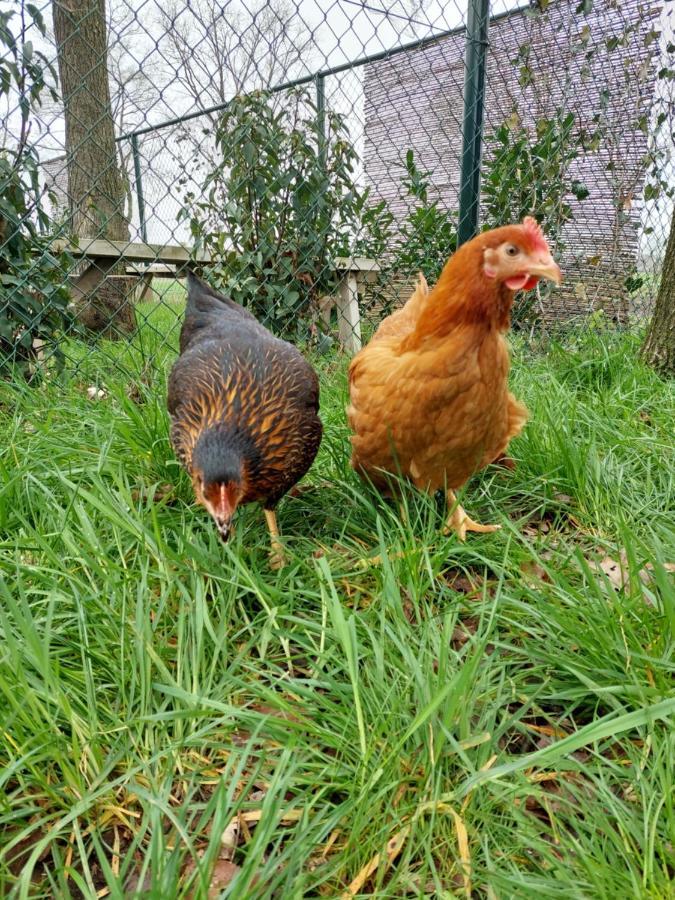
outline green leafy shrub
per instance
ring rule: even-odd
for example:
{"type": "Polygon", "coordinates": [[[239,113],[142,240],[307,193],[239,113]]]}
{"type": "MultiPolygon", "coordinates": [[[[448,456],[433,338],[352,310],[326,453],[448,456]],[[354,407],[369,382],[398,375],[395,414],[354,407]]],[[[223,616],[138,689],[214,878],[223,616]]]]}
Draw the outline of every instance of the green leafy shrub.
{"type": "MultiPolygon", "coordinates": [[[[0,59],[0,95],[17,101],[19,136],[16,147],[0,148],[0,371],[18,368],[28,376],[37,358],[62,360],[57,340],[71,322],[67,307],[69,295],[65,285],[67,277],[67,258],[50,253],[50,232],[52,224],[42,204],[37,152],[28,144],[31,109],[40,102],[47,71],[55,78],[55,74],[46,57],[25,39],[25,28],[16,36],[11,27],[17,8],[0,12],[0,45],[4,45],[5,53],[0,59]]],[[[42,35],[46,30],[41,14],[31,3],[25,9],[42,35]]]]}
{"type": "Polygon", "coordinates": [[[413,278],[420,270],[431,283],[435,282],[447,260],[457,250],[457,214],[443,208],[437,200],[431,201],[429,195],[430,173],[419,169],[415,161],[413,149],[408,149],[404,163],[405,171],[402,184],[410,204],[409,212],[403,222],[393,247],[395,256],[392,267],[400,273],[413,278]]]}
{"type": "Polygon", "coordinates": [[[535,215],[551,243],[559,248],[563,226],[573,218],[572,209],[568,201],[570,194],[582,201],[588,197],[589,192],[585,185],[569,176],[570,166],[579,155],[578,143],[574,139],[574,114],[559,112],[556,116],[537,120],[533,134],[521,123],[516,115],[496,128],[487,138],[488,152],[486,160],[482,188],[486,227],[491,228],[521,220],[525,215],[535,215]]]}
{"type": "MultiPolygon", "coordinates": [[[[570,167],[579,155],[579,144],[575,137],[575,119],[573,114],[559,111],[553,117],[538,119],[532,132],[520,120],[516,112],[487,136],[487,152],[484,167],[482,188],[485,229],[520,221],[527,215],[533,215],[540,223],[555,253],[563,250],[562,229],[574,216],[568,197],[584,200],[590,195],[586,185],[570,177],[570,167]]],[[[516,327],[532,319],[536,302],[550,289],[548,285],[540,285],[537,290],[520,296],[515,305],[513,320],[516,327]]]]}
{"type": "Polygon", "coordinates": [[[188,219],[196,248],[206,248],[217,263],[211,271],[213,283],[278,333],[292,334],[306,333],[306,317],[316,310],[318,298],[335,290],[334,258],[355,252],[379,255],[387,238],[387,212],[384,204],[370,205],[368,192],[359,190],[355,181],[356,154],[341,116],[327,109],[325,116],[325,135],[318,136],[316,107],[306,92],[295,92],[275,106],[269,93],[257,92],[235,98],[223,112],[214,135],[220,161],[203,182],[199,196],[188,192],[181,216],[188,219]]]}

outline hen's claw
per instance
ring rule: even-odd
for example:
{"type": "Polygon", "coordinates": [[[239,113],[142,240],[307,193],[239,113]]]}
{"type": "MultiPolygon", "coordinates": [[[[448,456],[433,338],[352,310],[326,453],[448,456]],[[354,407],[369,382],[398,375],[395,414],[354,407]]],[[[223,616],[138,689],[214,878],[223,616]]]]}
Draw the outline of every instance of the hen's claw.
{"type": "Polygon", "coordinates": [[[443,533],[447,535],[454,531],[461,542],[465,541],[467,531],[482,533],[491,533],[501,529],[501,525],[497,524],[482,524],[475,521],[468,516],[463,508],[458,502],[454,493],[450,489],[447,493],[447,498],[448,506],[453,509],[445,525],[443,533]]]}
{"type": "Polygon", "coordinates": [[[269,556],[269,563],[272,570],[277,571],[283,568],[287,563],[286,557],[280,544],[276,545],[273,544],[273,546],[269,556]]]}

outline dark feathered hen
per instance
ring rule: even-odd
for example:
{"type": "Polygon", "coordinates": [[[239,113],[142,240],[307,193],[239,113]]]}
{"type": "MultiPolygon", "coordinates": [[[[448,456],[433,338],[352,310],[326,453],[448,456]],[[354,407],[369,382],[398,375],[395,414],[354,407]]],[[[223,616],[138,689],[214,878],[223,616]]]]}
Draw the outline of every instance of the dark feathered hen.
{"type": "Polygon", "coordinates": [[[236,507],[259,500],[263,506],[272,541],[273,563],[281,564],[283,560],[274,511],[279,500],[309,469],[321,444],[322,426],[319,417],[319,382],[313,369],[294,346],[273,336],[245,309],[221,295],[189,273],[186,313],[180,336],[180,356],[169,375],[168,408],[172,419],[171,438],[176,454],[191,476],[196,498],[212,515],[223,539],[227,539],[236,507]]]}

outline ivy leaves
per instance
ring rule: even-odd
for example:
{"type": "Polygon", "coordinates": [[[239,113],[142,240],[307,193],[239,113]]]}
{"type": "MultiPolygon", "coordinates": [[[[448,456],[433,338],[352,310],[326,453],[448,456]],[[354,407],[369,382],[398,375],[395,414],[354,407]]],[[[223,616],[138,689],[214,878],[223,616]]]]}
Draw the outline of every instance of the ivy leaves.
{"type": "Polygon", "coordinates": [[[0,315],[0,370],[17,367],[28,375],[40,349],[43,355],[61,361],[57,338],[72,322],[67,307],[70,295],[64,285],[66,281],[65,257],[52,254],[48,232],[52,224],[42,204],[38,155],[29,142],[31,110],[38,104],[45,89],[55,93],[45,80],[49,75],[56,82],[54,70],[46,58],[25,36],[32,24],[44,36],[44,22],[38,9],[32,4],[27,4],[24,13],[19,17],[19,5],[14,3],[15,8],[0,13],[0,43],[6,50],[0,57],[0,94],[15,98],[20,122],[16,146],[0,150],[0,315]],[[25,13],[32,18],[26,23],[25,13]]]}

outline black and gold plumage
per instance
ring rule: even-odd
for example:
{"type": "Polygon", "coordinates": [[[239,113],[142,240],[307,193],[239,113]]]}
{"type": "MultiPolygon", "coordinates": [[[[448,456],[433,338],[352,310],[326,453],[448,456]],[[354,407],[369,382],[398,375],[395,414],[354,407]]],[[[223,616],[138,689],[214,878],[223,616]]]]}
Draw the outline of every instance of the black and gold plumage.
{"type": "Polygon", "coordinates": [[[272,539],[273,562],[280,564],[283,560],[274,511],[279,501],[309,469],[319,449],[323,429],[319,415],[319,388],[317,375],[295,346],[275,337],[244,308],[221,295],[190,272],[185,317],[180,336],[180,355],[169,376],[168,407],[172,419],[171,440],[178,458],[191,475],[196,497],[213,517],[224,540],[229,534],[231,520],[237,506],[257,501],[262,504],[272,539]]]}

